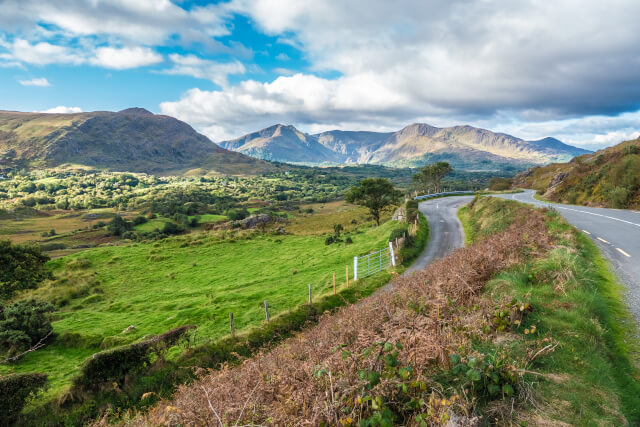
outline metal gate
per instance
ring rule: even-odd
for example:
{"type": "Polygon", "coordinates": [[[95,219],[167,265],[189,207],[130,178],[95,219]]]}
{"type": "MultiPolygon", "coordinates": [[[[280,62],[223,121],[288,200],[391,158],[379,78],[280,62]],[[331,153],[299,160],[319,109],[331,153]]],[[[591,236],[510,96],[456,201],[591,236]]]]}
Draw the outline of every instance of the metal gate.
{"type": "Polygon", "coordinates": [[[395,258],[393,248],[393,243],[389,241],[389,246],[381,250],[362,256],[358,256],[354,257],[354,280],[359,280],[357,279],[367,277],[395,265],[395,258]]]}

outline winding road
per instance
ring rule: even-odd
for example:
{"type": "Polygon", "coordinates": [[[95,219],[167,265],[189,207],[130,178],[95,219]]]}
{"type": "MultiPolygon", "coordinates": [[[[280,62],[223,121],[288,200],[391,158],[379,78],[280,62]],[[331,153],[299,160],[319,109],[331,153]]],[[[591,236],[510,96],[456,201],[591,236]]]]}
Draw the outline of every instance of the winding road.
{"type": "Polygon", "coordinates": [[[601,250],[604,256],[608,259],[618,275],[626,284],[626,298],[628,305],[636,320],[640,323],[640,212],[631,210],[598,208],[542,202],[534,198],[535,190],[526,190],[522,193],[508,194],[494,196],[518,201],[542,207],[546,207],[557,210],[566,220],[591,238],[601,250]]]}
{"type": "MultiPolygon", "coordinates": [[[[508,194],[494,196],[557,210],[566,220],[591,238],[609,261],[621,280],[626,284],[626,301],[637,322],[640,323],[640,211],[598,208],[542,202],[535,199],[533,190],[526,190],[522,193],[508,194]]],[[[445,256],[454,250],[464,246],[464,233],[457,216],[458,208],[469,202],[473,196],[455,196],[430,200],[420,203],[419,208],[428,220],[430,229],[429,241],[426,249],[404,274],[425,268],[434,260],[445,256]]]]}
{"type": "Polygon", "coordinates": [[[404,274],[410,274],[411,272],[423,269],[436,259],[444,257],[456,249],[464,246],[464,232],[457,215],[457,210],[464,205],[473,199],[473,196],[454,196],[434,199],[426,201],[419,204],[419,210],[428,220],[430,231],[429,240],[426,248],[417,260],[406,270],[404,274]]]}

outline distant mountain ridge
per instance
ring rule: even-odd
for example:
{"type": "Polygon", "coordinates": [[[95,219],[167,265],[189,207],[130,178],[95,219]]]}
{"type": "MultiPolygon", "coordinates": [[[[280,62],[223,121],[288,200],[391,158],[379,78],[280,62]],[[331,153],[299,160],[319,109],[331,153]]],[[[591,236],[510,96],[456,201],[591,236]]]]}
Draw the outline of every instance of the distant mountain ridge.
{"type": "Polygon", "coordinates": [[[159,173],[183,173],[195,170],[200,173],[258,173],[274,168],[270,163],[221,148],[186,123],[168,116],[154,114],[142,108],[131,108],[118,112],[101,111],[84,113],[62,114],[32,113],[0,111],[0,168],[17,167],[56,167],[64,165],[79,165],[121,171],[159,173]]]}
{"type": "Polygon", "coordinates": [[[396,166],[417,166],[436,160],[448,160],[456,167],[468,168],[487,166],[503,163],[529,165],[568,161],[576,155],[586,154],[590,151],[568,145],[550,137],[535,141],[527,141],[510,135],[468,126],[459,126],[440,128],[421,123],[415,123],[395,132],[346,131],[334,130],[312,135],[300,132],[292,126],[276,125],[233,140],[219,142],[221,147],[259,158],[294,163],[382,164],[396,166]],[[319,146],[328,149],[323,151],[319,146]]]}

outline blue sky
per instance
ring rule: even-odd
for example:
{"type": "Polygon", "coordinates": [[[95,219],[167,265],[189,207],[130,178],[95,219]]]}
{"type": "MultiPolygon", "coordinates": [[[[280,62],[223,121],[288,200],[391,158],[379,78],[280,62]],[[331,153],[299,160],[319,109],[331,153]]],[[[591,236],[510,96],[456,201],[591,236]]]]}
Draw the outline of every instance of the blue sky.
{"type": "Polygon", "coordinates": [[[293,124],[304,131],[313,132],[339,128],[349,130],[396,130],[415,121],[440,126],[470,124],[530,139],[553,136],[575,145],[598,148],[640,135],[640,29],[635,18],[640,15],[640,2],[630,0],[596,1],[557,0],[552,3],[520,0],[505,3],[456,0],[445,2],[433,0],[385,2],[324,0],[232,0],[221,2],[153,0],[48,0],[0,0],[0,110],[77,112],[120,109],[136,106],[181,118],[216,141],[233,137],[277,123],[293,124]]]}

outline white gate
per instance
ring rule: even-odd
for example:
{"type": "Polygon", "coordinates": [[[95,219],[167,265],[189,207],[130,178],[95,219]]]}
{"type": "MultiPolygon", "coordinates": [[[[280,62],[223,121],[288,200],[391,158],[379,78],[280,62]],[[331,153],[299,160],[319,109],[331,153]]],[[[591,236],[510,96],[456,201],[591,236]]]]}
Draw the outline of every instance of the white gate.
{"type": "Polygon", "coordinates": [[[354,280],[372,275],[383,270],[396,265],[393,247],[393,243],[389,241],[389,246],[381,250],[362,256],[358,256],[354,257],[354,280]]]}

